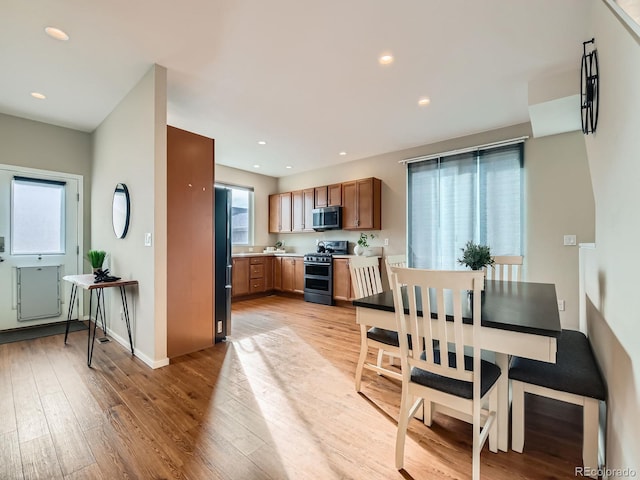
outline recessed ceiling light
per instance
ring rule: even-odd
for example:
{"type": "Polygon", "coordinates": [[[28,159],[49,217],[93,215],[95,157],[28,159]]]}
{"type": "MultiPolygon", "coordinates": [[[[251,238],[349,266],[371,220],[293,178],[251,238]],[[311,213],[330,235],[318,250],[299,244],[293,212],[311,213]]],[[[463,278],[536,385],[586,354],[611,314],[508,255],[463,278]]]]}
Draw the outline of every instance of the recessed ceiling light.
{"type": "Polygon", "coordinates": [[[44,100],[42,99],[46,99],[46,97],[44,94],[37,92],[31,92],[31,96],[37,99],[44,100]]]}
{"type": "Polygon", "coordinates": [[[260,145],[265,145],[268,143],[265,141],[258,141],[257,143],[260,145]]]}
{"type": "Polygon", "coordinates": [[[379,63],[382,65],[387,65],[393,63],[394,59],[392,55],[390,54],[383,54],[383,55],[379,57],[379,63]]]}
{"type": "Polygon", "coordinates": [[[288,169],[292,169],[292,166],[290,165],[288,165],[284,168],[288,169]]]}
{"type": "Polygon", "coordinates": [[[252,166],[254,167],[252,168],[256,168],[256,169],[260,168],[260,165],[256,164],[252,166]]]}
{"type": "Polygon", "coordinates": [[[421,106],[424,106],[429,105],[431,101],[429,97],[422,97],[418,100],[418,104],[421,106]]]}
{"type": "Polygon", "coordinates": [[[70,40],[69,39],[69,35],[65,32],[62,30],[55,27],[46,27],[45,30],[46,34],[51,37],[57,40],[64,41],[70,40]]]}
{"type": "Polygon", "coordinates": [[[343,151],[339,152],[340,157],[341,156],[344,156],[348,154],[346,153],[348,152],[343,151]]]}

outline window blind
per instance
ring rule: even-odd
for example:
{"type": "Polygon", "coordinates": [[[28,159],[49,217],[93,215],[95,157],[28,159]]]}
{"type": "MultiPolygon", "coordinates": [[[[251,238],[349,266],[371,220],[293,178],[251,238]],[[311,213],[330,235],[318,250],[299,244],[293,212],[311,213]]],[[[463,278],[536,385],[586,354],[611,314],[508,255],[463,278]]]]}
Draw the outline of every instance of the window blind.
{"type": "Polygon", "coordinates": [[[522,185],[523,143],[499,147],[483,149],[434,158],[408,164],[408,260],[410,265],[417,268],[444,269],[460,269],[457,261],[466,242],[470,240],[489,245],[493,255],[520,255],[522,251],[522,185]]]}

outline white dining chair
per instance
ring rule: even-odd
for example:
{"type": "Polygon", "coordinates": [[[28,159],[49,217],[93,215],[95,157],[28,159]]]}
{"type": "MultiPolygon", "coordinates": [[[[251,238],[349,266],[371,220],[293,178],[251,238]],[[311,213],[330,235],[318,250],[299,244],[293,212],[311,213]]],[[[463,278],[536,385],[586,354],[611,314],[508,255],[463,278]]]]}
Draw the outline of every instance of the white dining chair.
{"type": "MultiPolygon", "coordinates": [[[[399,372],[386,368],[382,365],[385,354],[391,357],[399,358],[400,352],[397,332],[361,324],[361,341],[359,358],[356,369],[356,377],[355,381],[356,391],[360,392],[363,370],[367,369],[388,377],[400,380],[401,376],[399,372]],[[377,360],[375,364],[366,361],[370,347],[377,349],[377,360]]],[[[349,260],[349,266],[355,298],[360,298],[383,292],[379,266],[379,261],[377,257],[354,257],[349,260]]]]}
{"type": "Polygon", "coordinates": [[[523,256],[506,255],[504,256],[493,256],[494,263],[487,268],[487,279],[501,281],[521,281],[523,262],[523,256]]]}
{"type": "Polygon", "coordinates": [[[473,427],[472,468],[472,480],[480,480],[480,451],[488,438],[491,452],[497,452],[497,383],[501,375],[500,367],[481,359],[480,343],[482,334],[480,322],[482,305],[481,294],[484,283],[484,271],[440,271],[392,267],[391,281],[394,299],[394,308],[400,343],[402,378],[402,394],[396,442],[396,468],[402,469],[404,462],[404,446],[409,422],[420,407],[424,407],[424,422],[430,426],[433,403],[459,411],[465,419],[470,419],[473,427]],[[473,322],[471,338],[463,338],[463,305],[469,301],[467,291],[473,291],[473,322]],[[464,354],[465,345],[473,345],[473,357],[464,354]],[[409,349],[408,334],[412,337],[413,349],[409,349]],[[481,409],[487,398],[489,410],[481,409]],[[435,312],[435,315],[422,315],[422,312],[435,312]],[[425,346],[423,350],[415,345],[425,346]],[[439,346],[449,346],[441,350],[439,346]]]}
{"type": "Polygon", "coordinates": [[[397,254],[395,255],[387,255],[385,258],[385,265],[387,274],[387,278],[390,284],[391,271],[391,267],[406,267],[407,265],[406,254],[397,254]]]}

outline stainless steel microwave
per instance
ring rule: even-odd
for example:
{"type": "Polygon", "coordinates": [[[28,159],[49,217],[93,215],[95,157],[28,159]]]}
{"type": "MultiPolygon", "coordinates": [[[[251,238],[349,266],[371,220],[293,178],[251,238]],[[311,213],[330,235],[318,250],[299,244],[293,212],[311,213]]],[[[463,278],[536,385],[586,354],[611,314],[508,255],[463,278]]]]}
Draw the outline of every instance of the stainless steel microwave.
{"type": "Polygon", "coordinates": [[[312,226],[315,231],[321,231],[335,229],[342,229],[342,207],[338,206],[332,206],[328,207],[317,208],[312,210],[313,222],[312,226]]]}

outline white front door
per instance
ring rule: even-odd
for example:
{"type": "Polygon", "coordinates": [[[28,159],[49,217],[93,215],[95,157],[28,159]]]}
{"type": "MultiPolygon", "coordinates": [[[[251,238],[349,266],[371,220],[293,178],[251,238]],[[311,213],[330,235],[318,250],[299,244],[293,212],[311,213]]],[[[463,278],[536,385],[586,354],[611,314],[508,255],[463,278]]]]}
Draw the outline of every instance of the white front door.
{"type": "Polygon", "coordinates": [[[70,287],[61,277],[82,272],[80,253],[81,238],[79,197],[81,176],[0,165],[0,330],[4,330],[62,321],[66,319],[70,287]]]}

